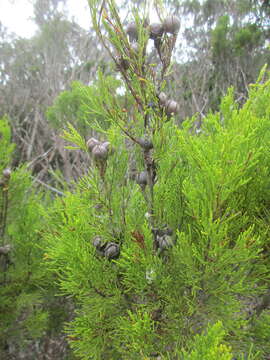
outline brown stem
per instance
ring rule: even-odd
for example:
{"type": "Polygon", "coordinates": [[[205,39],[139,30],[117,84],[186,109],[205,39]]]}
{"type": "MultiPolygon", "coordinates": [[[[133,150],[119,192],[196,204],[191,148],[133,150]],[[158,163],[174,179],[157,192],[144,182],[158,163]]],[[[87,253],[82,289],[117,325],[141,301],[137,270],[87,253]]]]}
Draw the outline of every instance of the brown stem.
{"type": "MultiPolygon", "coordinates": [[[[3,216],[4,210],[4,200],[2,195],[2,198],[0,210],[0,229],[2,229],[3,216]]],[[[5,184],[1,183],[0,186],[3,187],[4,185],[5,184]]],[[[3,195],[3,190],[1,191],[2,193],[3,195]]]]}
{"type": "Polygon", "coordinates": [[[143,105],[140,98],[138,96],[132,87],[130,81],[127,76],[126,71],[121,69],[121,73],[124,78],[127,85],[129,89],[137,104],[141,111],[143,111],[143,105]]]}
{"type": "Polygon", "coordinates": [[[148,199],[148,211],[150,216],[149,221],[152,228],[154,227],[155,220],[154,219],[154,174],[155,176],[154,162],[151,155],[151,150],[144,150],[144,158],[145,168],[147,172],[148,178],[149,193],[150,195],[148,199]]]}
{"type": "Polygon", "coordinates": [[[0,237],[3,238],[4,238],[5,231],[6,227],[7,216],[8,202],[8,185],[6,182],[3,186],[2,190],[3,200],[1,209],[0,220],[0,237]]]}
{"type": "MultiPolygon", "coordinates": [[[[138,96],[131,85],[130,79],[128,78],[125,70],[121,67],[120,66],[120,71],[130,91],[136,102],[141,110],[142,112],[143,110],[143,105],[140,98],[138,96]]],[[[100,17],[98,23],[98,27],[96,30],[98,36],[104,47],[108,52],[110,56],[113,60],[116,65],[117,66],[118,66],[118,62],[116,58],[113,54],[110,49],[107,45],[101,32],[100,27],[100,20],[102,11],[104,7],[104,0],[100,11],[100,17]]]]}

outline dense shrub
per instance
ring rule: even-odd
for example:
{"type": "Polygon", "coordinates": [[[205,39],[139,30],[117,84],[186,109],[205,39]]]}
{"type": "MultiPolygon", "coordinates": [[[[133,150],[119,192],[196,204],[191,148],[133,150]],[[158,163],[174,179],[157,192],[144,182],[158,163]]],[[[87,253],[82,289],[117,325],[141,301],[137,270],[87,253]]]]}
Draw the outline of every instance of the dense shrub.
{"type": "MultiPolygon", "coordinates": [[[[263,72],[257,83],[250,85],[249,100],[239,109],[231,88],[221,104],[220,111],[206,115],[199,131],[194,130],[196,116],[184,122],[180,128],[163,111],[159,117],[157,113],[161,107],[153,90],[150,73],[142,86],[132,71],[121,69],[133,86],[130,91],[141,96],[137,103],[151,100],[154,105],[148,110],[150,119],[149,126],[139,111],[130,119],[118,108],[104,76],[99,79],[104,91],[92,110],[111,118],[112,123],[108,130],[100,129],[99,144],[108,141],[110,149],[106,156],[95,154],[101,149],[87,144],[71,125],[64,137],[86,151],[90,147],[91,166],[77,186],[77,191],[57,200],[48,212],[47,253],[48,267],[57,275],[61,294],[73,296],[77,305],[76,316],[67,326],[68,337],[75,354],[82,359],[148,359],[158,357],[165,359],[214,359],[266,358],[270,351],[269,342],[265,340],[269,333],[269,309],[266,304],[269,281],[269,160],[270,80],[262,82],[263,72]],[[143,87],[146,94],[141,93],[143,87]]],[[[112,46],[121,48],[116,38],[110,33],[112,46]]],[[[138,60],[131,58],[130,63],[139,71],[138,60]]]]}
{"type": "Polygon", "coordinates": [[[63,321],[67,318],[67,314],[61,314],[63,306],[55,296],[56,289],[51,278],[44,267],[44,255],[42,239],[42,229],[44,225],[40,211],[41,203],[45,205],[49,201],[42,191],[37,192],[29,172],[23,167],[10,170],[10,166],[14,147],[10,142],[11,138],[10,130],[7,118],[1,118],[0,123],[0,208],[0,338],[0,359],[6,359],[13,354],[20,358],[20,354],[27,353],[26,348],[35,341],[39,343],[47,335],[60,332],[63,321]],[[58,319],[55,324],[55,315],[58,319]]]}

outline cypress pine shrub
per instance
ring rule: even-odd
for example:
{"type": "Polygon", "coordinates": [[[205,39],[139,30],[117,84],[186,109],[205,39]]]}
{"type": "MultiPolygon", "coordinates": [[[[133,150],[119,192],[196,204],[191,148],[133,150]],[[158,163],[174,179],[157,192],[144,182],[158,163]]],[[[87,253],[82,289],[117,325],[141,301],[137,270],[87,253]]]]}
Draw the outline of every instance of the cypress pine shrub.
{"type": "MultiPolygon", "coordinates": [[[[178,20],[170,17],[163,21],[163,33],[157,36],[150,31],[145,16],[135,13],[132,23],[124,28],[113,0],[109,0],[105,8],[99,1],[89,0],[93,24],[101,42],[108,50],[122,76],[128,102],[135,101],[130,109],[123,108],[115,93],[110,92],[109,81],[99,72],[98,92],[87,99],[89,117],[99,114],[109,126],[103,127],[94,121],[88,123],[100,136],[86,140],[70,125],[64,136],[73,146],[89,153],[89,172],[78,182],[76,191],[56,200],[50,209],[46,209],[47,229],[44,235],[47,243],[46,256],[49,271],[57,276],[60,294],[72,297],[76,305],[75,318],[66,326],[67,336],[76,356],[82,360],[119,359],[127,360],[146,359],[266,359],[270,352],[269,293],[269,158],[270,82],[264,68],[257,83],[250,85],[249,98],[240,109],[233,97],[233,89],[229,89],[217,113],[210,113],[204,118],[200,131],[195,131],[196,116],[183,122],[180,128],[177,122],[177,104],[171,99],[164,101],[172,51],[176,40],[177,30],[168,31],[168,22],[178,25],[178,20]],[[150,35],[153,39],[161,65],[148,64],[146,47],[150,35]]],[[[82,86],[82,96],[87,96],[82,86]]]]}

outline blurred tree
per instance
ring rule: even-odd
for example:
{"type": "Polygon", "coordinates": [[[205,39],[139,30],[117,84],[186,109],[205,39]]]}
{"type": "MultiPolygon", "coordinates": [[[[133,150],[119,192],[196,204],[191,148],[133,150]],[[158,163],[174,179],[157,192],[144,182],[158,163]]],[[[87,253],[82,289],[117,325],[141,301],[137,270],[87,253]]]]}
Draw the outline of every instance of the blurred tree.
{"type": "MultiPolygon", "coordinates": [[[[43,179],[48,170],[52,172],[59,168],[63,169],[64,177],[69,181],[76,177],[70,166],[70,158],[81,162],[81,156],[77,156],[64,149],[64,143],[57,135],[57,131],[50,128],[44,115],[47,107],[53,103],[53,99],[62,91],[68,89],[72,81],[78,80],[85,84],[90,84],[95,78],[98,67],[104,56],[104,52],[96,46],[96,36],[92,33],[83,29],[76,23],[68,19],[64,1],[48,0],[44,1],[37,0],[34,4],[34,20],[38,26],[38,31],[32,38],[26,39],[10,35],[4,27],[0,27],[0,50],[1,54],[0,67],[0,116],[6,114],[11,118],[14,141],[18,144],[15,160],[16,164],[26,160],[30,163],[35,173],[39,173],[39,177],[43,179]]],[[[103,71],[107,71],[104,65],[103,71]]]]}
{"type": "Polygon", "coordinates": [[[249,83],[255,82],[261,68],[265,63],[269,64],[270,59],[269,48],[270,20],[269,13],[270,6],[267,1],[249,0],[231,0],[225,1],[205,0],[201,1],[195,0],[176,1],[172,0],[165,0],[166,8],[171,9],[182,19],[182,37],[178,47],[177,61],[171,84],[176,81],[177,89],[170,89],[178,94],[181,109],[180,120],[184,119],[188,116],[192,116],[196,112],[200,113],[202,118],[209,109],[217,110],[221,97],[225,94],[228,87],[233,85],[236,91],[237,98],[241,105],[246,100],[249,83]]]}

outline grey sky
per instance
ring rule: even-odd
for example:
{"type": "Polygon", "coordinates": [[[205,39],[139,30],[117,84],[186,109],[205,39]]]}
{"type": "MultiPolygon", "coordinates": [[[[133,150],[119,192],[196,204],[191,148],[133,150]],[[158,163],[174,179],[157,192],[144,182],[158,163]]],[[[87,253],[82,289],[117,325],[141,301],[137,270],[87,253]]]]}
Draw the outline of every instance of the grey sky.
{"type": "MultiPolygon", "coordinates": [[[[33,14],[33,9],[31,0],[0,0],[0,19],[1,23],[11,31],[22,37],[30,37],[34,34],[35,30],[35,24],[31,21],[31,17],[33,14]]],[[[88,10],[87,6],[87,0],[67,0],[67,6],[70,17],[74,16],[77,22],[84,28],[88,28],[90,23],[90,19],[88,10]]]]}

